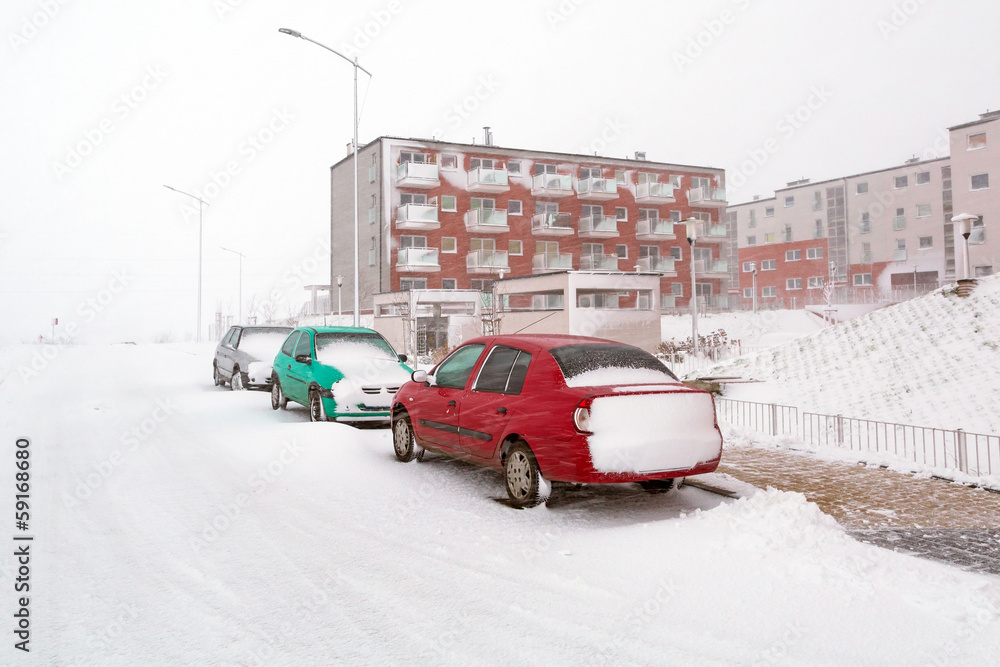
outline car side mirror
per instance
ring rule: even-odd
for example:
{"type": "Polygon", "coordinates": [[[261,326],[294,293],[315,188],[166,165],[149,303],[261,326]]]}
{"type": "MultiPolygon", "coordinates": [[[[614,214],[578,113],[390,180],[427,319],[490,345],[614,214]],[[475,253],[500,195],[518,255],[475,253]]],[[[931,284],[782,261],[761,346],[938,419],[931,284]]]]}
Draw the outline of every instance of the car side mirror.
{"type": "Polygon", "coordinates": [[[411,373],[411,381],[418,383],[428,383],[428,373],[424,370],[416,370],[411,373]]]}
{"type": "Polygon", "coordinates": [[[312,361],[310,355],[301,354],[295,356],[295,362],[302,363],[307,365],[311,365],[312,361]]]}
{"type": "Polygon", "coordinates": [[[398,358],[400,362],[406,362],[408,358],[409,357],[405,354],[400,354],[399,353],[398,358]]]}

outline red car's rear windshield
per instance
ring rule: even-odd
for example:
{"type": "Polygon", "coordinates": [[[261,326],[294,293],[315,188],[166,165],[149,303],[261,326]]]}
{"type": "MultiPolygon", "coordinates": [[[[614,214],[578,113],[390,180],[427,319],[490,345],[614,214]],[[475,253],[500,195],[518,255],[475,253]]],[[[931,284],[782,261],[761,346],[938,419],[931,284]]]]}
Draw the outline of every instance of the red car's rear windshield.
{"type": "Polygon", "coordinates": [[[646,369],[662,373],[670,379],[677,382],[677,377],[661,362],[654,356],[636,347],[620,344],[609,344],[594,343],[569,345],[553,348],[549,352],[559,366],[566,380],[593,371],[605,369],[646,369]]]}

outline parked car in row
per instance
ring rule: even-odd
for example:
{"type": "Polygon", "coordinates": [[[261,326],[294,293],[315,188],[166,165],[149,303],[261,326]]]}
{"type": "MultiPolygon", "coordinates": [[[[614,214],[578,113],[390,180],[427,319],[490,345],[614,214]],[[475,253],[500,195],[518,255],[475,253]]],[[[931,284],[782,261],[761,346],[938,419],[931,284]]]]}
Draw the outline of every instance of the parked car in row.
{"type": "Polygon", "coordinates": [[[610,483],[637,482],[650,491],[669,489],[676,479],[714,471],[721,460],[722,437],[716,421],[714,400],[710,392],[685,386],[654,356],[636,347],[602,339],[561,335],[503,335],[473,339],[460,346],[429,372],[417,370],[396,394],[392,407],[393,446],[399,462],[422,458],[425,449],[501,470],[511,504],[518,507],[532,506],[547,499],[553,481],[580,483],[610,483]]]}
{"type": "Polygon", "coordinates": [[[213,378],[216,386],[223,386],[228,382],[232,390],[253,389],[269,390],[272,376],[272,361],[282,343],[291,331],[293,327],[283,326],[232,326],[217,345],[213,361],[213,378]]]}
{"type": "Polygon", "coordinates": [[[405,364],[406,356],[397,354],[389,342],[374,330],[354,327],[299,327],[288,335],[274,359],[271,398],[272,409],[284,409],[290,400],[308,408],[310,421],[364,422],[389,425],[392,397],[403,383],[409,380],[412,370],[405,364]]]}

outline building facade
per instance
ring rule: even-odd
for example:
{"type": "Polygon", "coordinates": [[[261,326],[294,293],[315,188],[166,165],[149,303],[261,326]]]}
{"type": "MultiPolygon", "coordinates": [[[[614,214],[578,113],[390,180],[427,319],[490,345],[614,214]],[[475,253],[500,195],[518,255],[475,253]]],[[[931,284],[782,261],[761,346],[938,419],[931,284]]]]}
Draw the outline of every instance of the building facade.
{"type": "MultiPolygon", "coordinates": [[[[380,137],[359,149],[360,289],[362,311],[370,310],[376,294],[418,289],[473,290],[489,292],[495,279],[572,270],[655,273],[661,278],[657,304],[642,304],[649,309],[686,307],[691,297],[690,262],[695,261],[699,302],[725,308],[734,271],[735,242],[723,216],[726,204],[723,169],[653,162],[642,159],[621,159],[505,148],[493,145],[488,133],[485,145],[380,137]],[[681,222],[690,218],[701,220],[693,254],[681,222]]],[[[344,293],[353,294],[354,166],[350,155],[331,167],[331,285],[342,275],[344,293]]],[[[617,300],[615,307],[638,308],[640,304],[617,300]]]]}

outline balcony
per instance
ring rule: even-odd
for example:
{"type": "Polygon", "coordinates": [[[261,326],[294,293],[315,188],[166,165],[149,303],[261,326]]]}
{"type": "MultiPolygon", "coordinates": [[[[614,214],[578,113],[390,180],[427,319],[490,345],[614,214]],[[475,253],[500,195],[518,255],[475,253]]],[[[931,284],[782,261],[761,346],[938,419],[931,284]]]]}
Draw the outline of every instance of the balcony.
{"type": "Polygon", "coordinates": [[[396,270],[400,272],[434,272],[442,270],[439,263],[439,249],[435,248],[403,248],[398,251],[396,270]]]}
{"type": "Polygon", "coordinates": [[[466,212],[464,218],[467,231],[481,233],[504,233],[509,231],[509,227],[507,223],[507,211],[503,210],[476,208],[466,212]]]}
{"type": "Polygon", "coordinates": [[[688,192],[688,203],[692,206],[721,208],[727,206],[726,193],[723,188],[707,187],[692,188],[688,192]]]}
{"type": "Polygon", "coordinates": [[[580,270],[610,271],[618,271],[618,263],[619,259],[617,255],[607,255],[602,254],[598,255],[585,255],[581,257],[580,270]]]}
{"type": "Polygon", "coordinates": [[[534,235],[551,236],[561,236],[572,235],[575,231],[572,224],[571,214],[567,213],[540,213],[532,216],[532,232],[534,235]]]}
{"type": "Polygon", "coordinates": [[[637,224],[636,236],[637,240],[646,241],[657,241],[674,240],[676,236],[673,222],[668,220],[652,219],[639,220],[637,224]]]}
{"type": "Polygon", "coordinates": [[[467,270],[471,273],[497,273],[501,272],[509,273],[508,251],[484,250],[476,250],[467,253],[467,270]]]}
{"type": "Polygon", "coordinates": [[[704,277],[728,277],[728,261],[724,259],[712,259],[708,260],[695,260],[695,271],[696,275],[704,277]]]}
{"type": "Polygon", "coordinates": [[[541,253],[533,255],[533,273],[542,273],[552,271],[572,270],[572,253],[541,253]]]}
{"type": "Polygon", "coordinates": [[[698,242],[723,242],[729,240],[728,229],[725,224],[711,224],[705,223],[698,226],[698,242]]]}
{"type": "Polygon", "coordinates": [[[676,277],[675,259],[671,258],[649,257],[640,257],[636,262],[639,271],[644,272],[663,274],[668,277],[676,277]]]}
{"type": "Polygon", "coordinates": [[[437,206],[413,204],[406,204],[397,207],[396,224],[396,229],[407,230],[435,230],[440,228],[440,224],[438,216],[438,211],[437,206]]]}
{"type": "Polygon", "coordinates": [[[438,165],[434,164],[409,162],[404,162],[397,165],[396,176],[396,187],[417,188],[434,188],[440,185],[438,165]]]}
{"type": "Polygon", "coordinates": [[[600,214],[582,217],[579,224],[579,236],[582,238],[611,238],[619,236],[617,225],[617,219],[600,214]]]}
{"type": "Polygon", "coordinates": [[[564,197],[572,195],[574,192],[572,188],[572,179],[570,175],[556,174],[538,174],[533,177],[532,184],[532,193],[534,196],[551,197],[564,197]]]}
{"type": "Polygon", "coordinates": [[[468,178],[467,191],[474,193],[501,193],[510,191],[508,179],[508,173],[506,169],[489,169],[480,167],[469,171],[468,178]]]}
{"type": "Polygon", "coordinates": [[[658,204],[675,203],[674,190],[672,183],[646,182],[637,184],[635,197],[637,203],[658,204]]]}
{"type": "Polygon", "coordinates": [[[605,201],[614,199],[618,197],[618,191],[617,182],[612,178],[604,178],[593,177],[577,180],[578,197],[582,200],[605,201]]]}

